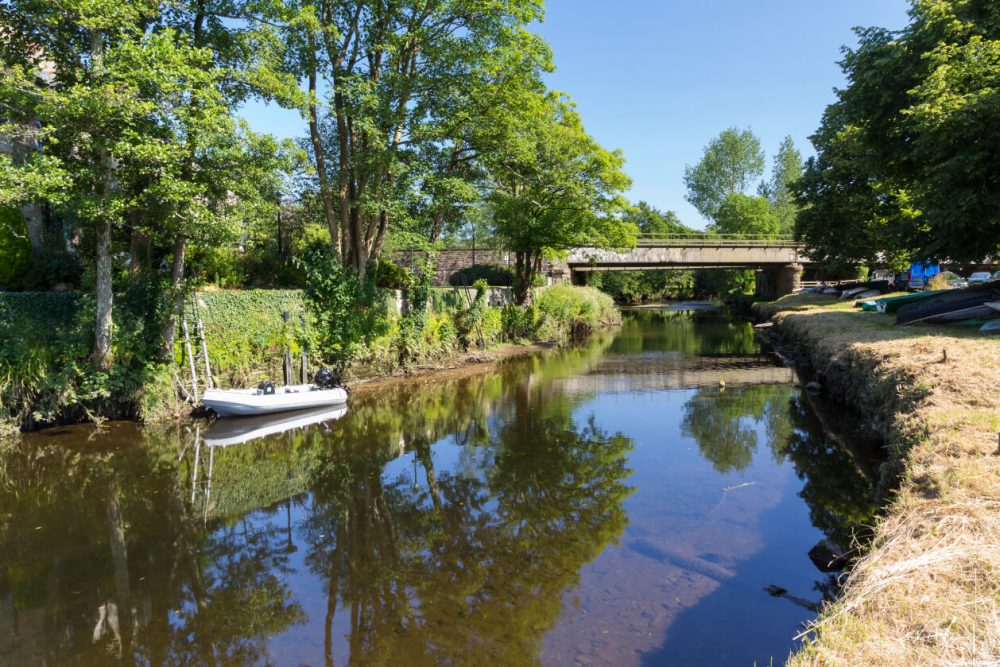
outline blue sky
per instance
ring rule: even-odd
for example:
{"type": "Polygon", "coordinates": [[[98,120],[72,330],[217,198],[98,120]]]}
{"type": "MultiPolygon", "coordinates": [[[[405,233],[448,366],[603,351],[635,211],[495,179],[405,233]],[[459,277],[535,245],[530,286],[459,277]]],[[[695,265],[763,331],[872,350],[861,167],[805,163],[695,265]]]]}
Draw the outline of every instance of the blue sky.
{"type": "MultiPolygon", "coordinates": [[[[685,165],[696,163],[709,140],[728,127],[751,128],[761,139],[769,160],[783,137],[790,134],[803,154],[812,154],[808,136],[817,128],[824,107],[834,100],[833,89],[844,82],[837,63],[842,45],[855,45],[854,26],[878,26],[896,29],[906,25],[906,0],[546,0],[546,20],[537,29],[552,45],[557,70],[547,78],[549,86],[573,96],[589,132],[606,147],[622,149],[633,184],[629,197],[677,212],[685,224],[700,228],[706,223],[684,199],[683,173],[685,165]]],[[[245,114],[255,129],[285,137],[303,136],[307,129],[297,114],[251,105],[245,114]]]]}

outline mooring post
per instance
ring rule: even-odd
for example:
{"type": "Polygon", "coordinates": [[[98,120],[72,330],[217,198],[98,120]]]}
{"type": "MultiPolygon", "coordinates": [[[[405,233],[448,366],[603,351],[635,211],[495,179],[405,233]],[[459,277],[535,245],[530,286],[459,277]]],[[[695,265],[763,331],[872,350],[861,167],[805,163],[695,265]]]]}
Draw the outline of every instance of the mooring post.
{"type": "MultiPolygon", "coordinates": [[[[284,378],[284,384],[288,387],[291,383],[292,369],[291,352],[290,347],[286,345],[284,353],[284,365],[283,372],[284,378]]],[[[282,313],[285,324],[286,341],[287,340],[288,330],[288,325],[290,318],[290,314],[287,310],[282,313]]]]}
{"type": "Polygon", "coordinates": [[[302,330],[302,346],[300,358],[300,369],[301,383],[304,384],[308,383],[307,376],[307,349],[306,342],[308,333],[306,327],[306,320],[304,312],[300,312],[300,319],[302,330]]]}

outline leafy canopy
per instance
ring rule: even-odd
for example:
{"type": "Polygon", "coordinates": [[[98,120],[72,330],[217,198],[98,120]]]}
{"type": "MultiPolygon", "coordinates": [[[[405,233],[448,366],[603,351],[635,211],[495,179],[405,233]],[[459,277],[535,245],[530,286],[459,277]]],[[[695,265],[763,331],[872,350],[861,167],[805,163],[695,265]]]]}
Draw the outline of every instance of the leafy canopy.
{"type": "Polygon", "coordinates": [[[742,131],[735,128],[728,128],[706,146],[702,159],[697,165],[685,167],[684,182],[688,191],[686,198],[705,218],[714,219],[728,195],[745,194],[764,171],[765,157],[758,138],[748,129],[742,131]]]}

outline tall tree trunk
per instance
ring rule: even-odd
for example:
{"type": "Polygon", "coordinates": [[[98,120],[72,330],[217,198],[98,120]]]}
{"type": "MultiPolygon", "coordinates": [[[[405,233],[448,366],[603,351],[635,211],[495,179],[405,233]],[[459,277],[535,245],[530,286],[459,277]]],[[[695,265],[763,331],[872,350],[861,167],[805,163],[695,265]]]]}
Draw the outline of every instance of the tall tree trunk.
{"type": "MultiPolygon", "coordinates": [[[[96,224],[96,282],[95,291],[96,301],[95,336],[92,353],[92,362],[95,367],[102,370],[108,370],[112,363],[111,347],[112,343],[112,314],[113,302],[111,268],[111,255],[112,235],[111,220],[104,218],[96,224]]],[[[96,196],[102,199],[107,198],[111,188],[111,161],[106,147],[101,147],[98,151],[99,170],[96,196]]],[[[93,72],[96,78],[103,70],[103,32],[96,30],[91,33],[91,55],[93,72]]]]}
{"type": "Polygon", "coordinates": [[[92,358],[95,367],[102,370],[108,370],[112,363],[111,347],[112,343],[112,316],[113,302],[111,268],[111,225],[109,221],[105,220],[98,223],[96,230],[96,303],[95,336],[92,358]]]}
{"type": "MultiPolygon", "coordinates": [[[[332,194],[330,190],[324,149],[318,126],[318,116],[316,100],[317,76],[315,58],[310,63],[308,78],[309,96],[309,130],[315,158],[321,198],[325,217],[331,238],[331,243],[335,256],[340,256],[340,247],[337,216],[333,204],[332,194]]],[[[313,58],[316,48],[314,37],[310,31],[309,41],[310,51],[310,58],[313,58]]]]}
{"type": "Polygon", "coordinates": [[[534,263],[531,252],[515,251],[515,272],[513,290],[513,298],[518,305],[526,305],[529,299],[530,291],[534,276],[534,263]]]}
{"type": "Polygon", "coordinates": [[[186,239],[180,237],[175,241],[170,284],[170,292],[174,302],[173,307],[168,314],[163,333],[163,345],[161,349],[161,360],[168,361],[171,357],[173,352],[177,318],[182,315],[184,298],[183,282],[186,248],[186,239]]]}
{"type": "Polygon", "coordinates": [[[134,212],[129,214],[129,221],[132,227],[130,239],[129,252],[129,274],[134,277],[145,271],[149,271],[151,267],[151,242],[149,237],[136,229],[138,215],[134,212]]]}

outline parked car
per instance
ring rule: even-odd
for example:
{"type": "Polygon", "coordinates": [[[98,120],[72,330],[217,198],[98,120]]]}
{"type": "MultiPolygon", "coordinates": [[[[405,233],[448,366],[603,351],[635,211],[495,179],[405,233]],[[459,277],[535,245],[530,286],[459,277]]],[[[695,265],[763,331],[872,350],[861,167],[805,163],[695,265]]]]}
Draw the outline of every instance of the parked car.
{"type": "Polygon", "coordinates": [[[971,285],[981,284],[989,281],[993,278],[990,273],[985,271],[981,271],[979,272],[975,272],[970,275],[967,282],[971,285]]]}
{"type": "Polygon", "coordinates": [[[949,271],[946,271],[939,273],[947,282],[948,287],[952,289],[961,289],[969,286],[969,281],[954,273],[949,271]]]}
{"type": "Polygon", "coordinates": [[[1000,270],[994,272],[992,276],[992,280],[1000,280],[1000,270]]]}

